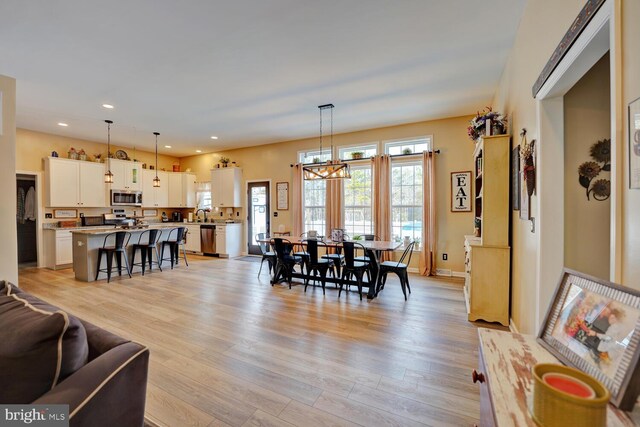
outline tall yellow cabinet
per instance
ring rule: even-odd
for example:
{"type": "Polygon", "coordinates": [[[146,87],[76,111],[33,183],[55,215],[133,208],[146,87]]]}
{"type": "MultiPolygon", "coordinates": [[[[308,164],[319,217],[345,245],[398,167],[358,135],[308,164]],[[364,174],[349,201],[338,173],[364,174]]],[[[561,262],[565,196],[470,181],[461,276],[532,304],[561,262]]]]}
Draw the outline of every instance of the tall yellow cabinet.
{"type": "Polygon", "coordinates": [[[509,226],[510,136],[508,135],[482,137],[477,144],[474,152],[475,202],[475,219],[480,221],[480,233],[478,237],[471,235],[465,237],[465,299],[469,321],[483,320],[509,326],[510,261],[509,226]]]}

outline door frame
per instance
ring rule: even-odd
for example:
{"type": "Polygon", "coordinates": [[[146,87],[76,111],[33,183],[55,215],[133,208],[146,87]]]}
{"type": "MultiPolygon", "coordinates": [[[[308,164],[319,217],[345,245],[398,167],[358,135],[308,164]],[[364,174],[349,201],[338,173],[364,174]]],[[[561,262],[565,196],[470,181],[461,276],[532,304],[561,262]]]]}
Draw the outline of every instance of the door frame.
{"type": "Polygon", "coordinates": [[[43,196],[42,177],[43,172],[39,171],[16,170],[15,175],[16,181],[19,174],[20,175],[24,175],[35,176],[36,202],[36,233],[37,255],[37,268],[41,268],[47,266],[44,259],[43,240],[44,208],[43,196]]]}
{"type": "Polygon", "coordinates": [[[268,182],[269,186],[269,198],[268,215],[269,231],[271,230],[272,214],[271,204],[272,196],[272,179],[254,179],[250,180],[245,180],[245,191],[244,193],[246,198],[247,204],[246,208],[247,212],[245,216],[247,220],[244,229],[244,236],[243,249],[244,247],[243,255],[249,255],[249,226],[250,228],[249,219],[249,200],[248,202],[249,194],[249,184],[253,183],[268,182]]]}
{"type": "Polygon", "coordinates": [[[621,71],[621,0],[607,0],[590,21],[536,95],[537,134],[539,139],[536,161],[537,165],[536,228],[537,251],[536,262],[536,292],[534,320],[536,327],[540,327],[564,265],[564,190],[556,183],[564,181],[564,108],[563,97],[591,68],[608,51],[610,55],[610,74],[611,174],[610,280],[619,283],[621,276],[622,226],[621,222],[623,177],[623,148],[624,142],[622,122],[625,111],[622,104],[621,71]]]}

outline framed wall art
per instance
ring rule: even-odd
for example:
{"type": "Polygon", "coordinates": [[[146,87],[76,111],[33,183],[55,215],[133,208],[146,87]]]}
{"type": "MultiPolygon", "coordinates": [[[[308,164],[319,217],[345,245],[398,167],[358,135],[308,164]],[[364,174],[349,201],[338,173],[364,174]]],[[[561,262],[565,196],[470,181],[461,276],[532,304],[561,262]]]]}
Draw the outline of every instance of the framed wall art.
{"type": "Polygon", "coordinates": [[[629,104],[629,115],[628,119],[629,133],[629,180],[630,189],[640,189],[640,98],[639,98],[629,104]]]}
{"type": "Polygon", "coordinates": [[[276,184],[277,210],[288,210],[289,198],[288,199],[289,193],[288,195],[289,183],[287,182],[278,182],[276,184]]]}
{"type": "Polygon", "coordinates": [[[471,171],[463,171],[459,172],[451,172],[451,212],[471,212],[472,182],[471,171]]]}
{"type": "Polygon", "coordinates": [[[511,195],[512,209],[516,211],[520,211],[520,198],[521,194],[520,191],[521,187],[520,174],[520,157],[519,152],[520,146],[518,145],[512,150],[511,155],[511,195]]]}
{"type": "Polygon", "coordinates": [[[640,384],[638,360],[640,353],[640,292],[632,289],[574,271],[565,268],[560,280],[538,337],[538,341],[563,363],[575,367],[599,380],[611,392],[611,402],[623,410],[632,410],[640,391],[640,384]]]}
{"type": "Polygon", "coordinates": [[[78,217],[78,210],[76,209],[54,209],[53,212],[53,217],[57,219],[74,219],[78,217]]]}

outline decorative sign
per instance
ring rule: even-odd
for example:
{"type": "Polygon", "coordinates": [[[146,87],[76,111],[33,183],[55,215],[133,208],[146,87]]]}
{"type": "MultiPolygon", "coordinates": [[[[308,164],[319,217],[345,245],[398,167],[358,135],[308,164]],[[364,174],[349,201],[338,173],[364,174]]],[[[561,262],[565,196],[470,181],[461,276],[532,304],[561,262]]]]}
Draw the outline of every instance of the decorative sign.
{"type": "Polygon", "coordinates": [[[279,182],[276,184],[277,202],[277,210],[288,210],[288,202],[289,204],[288,194],[289,182],[279,182]]]}
{"type": "Polygon", "coordinates": [[[471,212],[471,199],[472,195],[471,190],[471,171],[465,171],[461,172],[451,172],[451,212],[471,212]]]}
{"type": "Polygon", "coordinates": [[[158,214],[158,210],[156,209],[143,209],[143,216],[146,217],[156,217],[158,214]]]}
{"type": "Polygon", "coordinates": [[[511,157],[511,193],[512,209],[516,211],[520,210],[521,183],[520,178],[520,156],[519,154],[520,148],[519,144],[517,147],[512,150],[511,157]]]}
{"type": "Polygon", "coordinates": [[[55,209],[54,208],[53,213],[54,218],[73,218],[73,219],[77,218],[78,214],[78,213],[77,209],[55,209]]]}
{"type": "Polygon", "coordinates": [[[640,189],[640,98],[639,98],[629,104],[629,169],[630,189],[640,189]]]}

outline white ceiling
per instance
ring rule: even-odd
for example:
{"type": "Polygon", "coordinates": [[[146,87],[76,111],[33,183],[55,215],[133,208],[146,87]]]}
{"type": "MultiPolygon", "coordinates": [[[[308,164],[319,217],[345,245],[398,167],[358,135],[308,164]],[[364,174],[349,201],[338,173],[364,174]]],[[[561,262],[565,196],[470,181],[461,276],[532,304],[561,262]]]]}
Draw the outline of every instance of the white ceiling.
{"type": "Polygon", "coordinates": [[[126,146],[153,149],[153,130],[161,133],[159,146],[172,145],[173,149],[160,151],[180,156],[195,154],[196,149],[208,151],[317,136],[319,126],[317,105],[334,102],[334,133],[338,133],[472,113],[490,103],[513,41],[526,0],[283,0],[191,0],[187,1],[149,0],[49,0],[45,1],[1,0],[0,5],[0,73],[17,79],[17,122],[22,128],[98,141],[106,140],[105,118],[113,119],[112,140],[126,146]],[[108,112],[100,105],[111,102],[116,108],[108,112]],[[68,122],[68,128],[58,127],[57,122],[68,122]]]}

